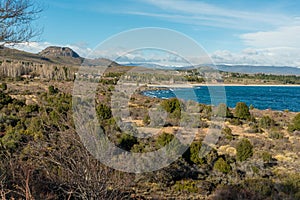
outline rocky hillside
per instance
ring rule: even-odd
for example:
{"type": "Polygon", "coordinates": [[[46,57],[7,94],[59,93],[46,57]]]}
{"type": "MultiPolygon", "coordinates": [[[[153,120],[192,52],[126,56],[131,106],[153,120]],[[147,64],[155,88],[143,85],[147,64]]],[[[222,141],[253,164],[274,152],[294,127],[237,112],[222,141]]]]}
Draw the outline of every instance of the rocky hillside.
{"type": "Polygon", "coordinates": [[[74,79],[74,75],[80,65],[81,66],[84,62],[84,65],[95,66],[99,65],[102,66],[119,67],[120,65],[110,60],[101,58],[97,59],[86,59],[82,57],[70,48],[66,47],[60,47],[50,46],[38,53],[39,54],[34,54],[14,49],[4,47],[0,48],[0,77],[10,77],[17,78],[15,77],[34,78],[42,79],[59,80],[70,80],[74,79]]]}
{"type": "MultiPolygon", "coordinates": [[[[32,78],[62,80],[71,80],[74,78],[74,74],[76,70],[76,66],[81,65],[83,59],[76,53],[69,49],[62,50],[60,51],[61,55],[54,56],[50,54],[47,55],[35,54],[8,48],[0,48],[0,77],[12,77],[14,78],[19,77],[32,78]]],[[[48,49],[47,47],[43,52],[48,49]]]]}
{"type": "Polygon", "coordinates": [[[61,57],[59,56],[66,57],[79,58],[80,56],[70,48],[66,47],[58,47],[52,46],[48,47],[38,54],[44,57],[61,57]]]}

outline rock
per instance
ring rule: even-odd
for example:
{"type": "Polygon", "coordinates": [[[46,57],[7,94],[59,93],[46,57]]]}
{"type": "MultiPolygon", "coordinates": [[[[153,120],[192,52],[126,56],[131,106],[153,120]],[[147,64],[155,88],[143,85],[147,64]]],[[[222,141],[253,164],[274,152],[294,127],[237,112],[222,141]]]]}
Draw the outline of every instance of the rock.
{"type": "Polygon", "coordinates": [[[66,47],[61,47],[52,46],[48,47],[39,53],[39,55],[46,57],[61,57],[59,56],[66,57],[79,58],[80,56],[74,51],[70,48],[66,47]]]}

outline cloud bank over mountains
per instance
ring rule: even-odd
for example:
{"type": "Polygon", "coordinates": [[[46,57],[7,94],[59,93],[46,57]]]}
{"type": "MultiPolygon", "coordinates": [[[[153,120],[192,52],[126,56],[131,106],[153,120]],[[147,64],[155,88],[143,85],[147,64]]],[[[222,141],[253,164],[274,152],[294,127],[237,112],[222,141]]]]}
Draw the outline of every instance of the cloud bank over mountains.
{"type": "MultiPolygon", "coordinates": [[[[232,52],[228,50],[219,50],[209,54],[210,57],[213,63],[217,64],[240,65],[267,66],[281,66],[300,67],[300,48],[292,47],[283,47],[261,48],[253,48],[247,48],[239,52],[232,52]]],[[[148,54],[144,54],[140,52],[132,52],[128,53],[125,49],[117,49],[99,52],[95,52],[90,48],[80,45],[73,44],[67,45],[53,44],[46,42],[36,43],[38,42],[32,42],[15,46],[19,49],[30,52],[35,53],[39,52],[49,46],[64,46],[72,48],[76,52],[83,57],[88,57],[91,52],[93,52],[94,58],[106,58],[110,59],[118,57],[117,62],[124,63],[155,63],[163,65],[178,66],[186,66],[187,62],[183,58],[176,56],[162,53],[162,54],[157,53],[148,54]]],[[[212,63],[207,60],[203,60],[200,58],[194,57],[195,63],[204,64],[212,63]]]]}

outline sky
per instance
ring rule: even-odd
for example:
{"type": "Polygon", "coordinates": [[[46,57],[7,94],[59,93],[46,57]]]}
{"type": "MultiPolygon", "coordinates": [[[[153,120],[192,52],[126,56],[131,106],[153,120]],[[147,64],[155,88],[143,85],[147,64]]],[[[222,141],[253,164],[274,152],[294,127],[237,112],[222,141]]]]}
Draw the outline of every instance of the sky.
{"type": "MultiPolygon", "coordinates": [[[[51,45],[70,47],[82,56],[88,56],[97,46],[113,36],[132,29],[148,27],[155,27],[173,30],[183,34],[201,45],[215,64],[228,64],[285,66],[300,67],[300,1],[292,0],[198,0],[107,0],[38,0],[44,9],[40,17],[35,23],[43,28],[43,32],[38,41],[19,45],[16,48],[36,53],[51,45]]],[[[100,57],[113,58],[112,54],[121,53],[122,48],[100,52],[93,56],[100,57]]],[[[133,53],[126,57],[129,62],[135,62],[142,54],[137,55],[133,53]]],[[[148,53],[146,60],[150,61],[158,54],[153,54],[151,58],[148,53]]]]}

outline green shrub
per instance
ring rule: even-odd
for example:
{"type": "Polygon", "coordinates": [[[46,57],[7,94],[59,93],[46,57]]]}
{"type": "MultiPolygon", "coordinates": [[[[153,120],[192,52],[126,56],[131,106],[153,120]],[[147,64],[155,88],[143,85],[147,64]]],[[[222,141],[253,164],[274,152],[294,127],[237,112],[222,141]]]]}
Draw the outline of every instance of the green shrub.
{"type": "Polygon", "coordinates": [[[240,119],[249,119],[250,117],[249,107],[243,102],[238,102],[236,105],[234,113],[234,116],[240,119]]]}
{"type": "Polygon", "coordinates": [[[252,171],[256,174],[260,173],[259,172],[259,168],[256,166],[251,166],[252,171]]]}
{"type": "Polygon", "coordinates": [[[7,84],[6,83],[2,83],[0,87],[3,91],[7,90],[7,84]]]}
{"type": "Polygon", "coordinates": [[[13,102],[13,99],[8,95],[1,91],[0,92],[0,109],[2,109],[5,105],[9,105],[8,104],[13,102]]]}
{"type": "Polygon", "coordinates": [[[52,85],[51,84],[48,88],[49,94],[54,95],[52,94],[57,94],[59,90],[52,85]]]}
{"type": "Polygon", "coordinates": [[[236,147],[237,153],[237,160],[240,161],[244,161],[251,157],[252,157],[253,153],[253,147],[249,140],[245,138],[238,142],[238,143],[236,147]]]}
{"type": "Polygon", "coordinates": [[[26,105],[25,108],[25,112],[28,113],[37,112],[39,110],[39,106],[36,104],[32,104],[30,105],[26,105]]]}
{"type": "Polygon", "coordinates": [[[282,178],[282,186],[281,191],[283,191],[283,192],[291,197],[295,197],[289,199],[299,199],[300,195],[300,174],[298,173],[294,173],[292,174],[284,174],[282,178]]]}
{"type": "Polygon", "coordinates": [[[161,104],[161,105],[168,113],[172,113],[177,110],[181,111],[181,106],[179,100],[176,98],[172,98],[170,99],[164,100],[161,104]]]}
{"type": "Polygon", "coordinates": [[[268,152],[264,152],[261,154],[261,158],[262,158],[264,162],[268,163],[272,161],[272,155],[268,152]]]}
{"type": "Polygon", "coordinates": [[[214,166],[214,170],[224,173],[229,173],[231,171],[231,167],[223,158],[219,158],[215,163],[214,166]]]}
{"type": "Polygon", "coordinates": [[[150,118],[149,114],[146,114],[143,119],[143,124],[145,125],[149,125],[150,123],[150,118]]]}
{"type": "Polygon", "coordinates": [[[293,122],[289,125],[288,130],[291,132],[298,130],[299,132],[300,128],[300,113],[298,113],[294,118],[292,121],[293,122]]]}
{"type": "Polygon", "coordinates": [[[274,139],[283,139],[283,133],[282,133],[278,131],[271,131],[269,134],[269,138],[274,139]]]}
{"type": "Polygon", "coordinates": [[[197,187],[194,181],[192,179],[191,181],[187,180],[183,180],[181,181],[177,181],[174,186],[174,190],[177,191],[183,192],[194,193],[198,192],[199,189],[197,187]]]}
{"type": "Polygon", "coordinates": [[[245,180],[242,185],[243,185],[243,187],[248,189],[254,193],[255,194],[257,194],[257,199],[265,199],[271,196],[274,190],[274,182],[273,184],[272,180],[264,179],[247,179],[249,180],[245,180]]]}
{"type": "Polygon", "coordinates": [[[132,147],[136,144],[138,144],[137,138],[131,135],[127,134],[123,133],[125,134],[122,134],[118,141],[118,146],[123,149],[127,151],[130,151],[132,147]]]}
{"type": "Polygon", "coordinates": [[[205,159],[200,157],[199,152],[200,154],[200,150],[202,146],[202,144],[199,140],[199,142],[194,142],[190,145],[189,150],[190,158],[189,158],[191,162],[192,162],[196,164],[204,164],[205,160],[205,159]]]}
{"type": "Polygon", "coordinates": [[[178,153],[178,152],[182,146],[178,138],[177,139],[174,135],[166,133],[163,133],[157,138],[156,143],[156,147],[158,148],[162,148],[168,145],[166,148],[167,153],[178,153]]]}
{"type": "Polygon", "coordinates": [[[259,124],[259,125],[261,128],[268,129],[275,126],[275,121],[268,116],[264,116],[260,119],[259,124]]]}
{"type": "Polygon", "coordinates": [[[252,124],[251,126],[250,124],[250,129],[246,131],[249,133],[263,133],[263,130],[256,124],[252,124]]]}
{"type": "Polygon", "coordinates": [[[103,120],[110,119],[112,117],[112,113],[110,107],[109,107],[105,104],[99,104],[96,108],[96,112],[99,119],[99,120],[103,120]]]}
{"type": "Polygon", "coordinates": [[[242,121],[237,118],[234,118],[230,120],[230,124],[237,126],[244,124],[242,122],[242,121]]]}
{"type": "Polygon", "coordinates": [[[225,126],[222,130],[222,132],[221,133],[225,135],[226,139],[232,140],[233,139],[232,130],[227,126],[225,126]]]}
{"type": "Polygon", "coordinates": [[[156,146],[158,146],[160,148],[164,146],[173,140],[174,136],[170,134],[163,132],[165,133],[160,134],[157,139],[156,142],[156,146]]]}

